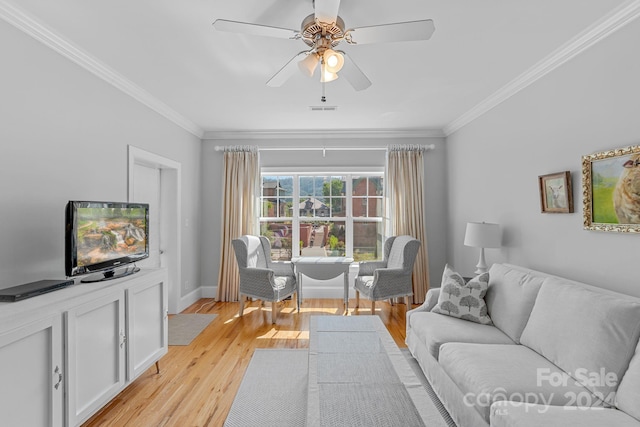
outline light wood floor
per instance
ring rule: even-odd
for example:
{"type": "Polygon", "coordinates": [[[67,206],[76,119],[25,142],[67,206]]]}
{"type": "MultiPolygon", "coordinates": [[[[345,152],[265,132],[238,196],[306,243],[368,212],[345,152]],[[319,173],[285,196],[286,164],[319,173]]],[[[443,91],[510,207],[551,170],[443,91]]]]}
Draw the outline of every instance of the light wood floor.
{"type": "MultiPolygon", "coordinates": [[[[294,305],[289,301],[281,303],[281,311],[276,324],[272,326],[270,302],[260,309],[257,302],[245,306],[245,315],[241,318],[237,317],[238,303],[215,302],[210,299],[201,299],[182,313],[211,313],[219,315],[189,346],[170,346],[168,353],[160,361],[161,374],[156,374],[155,367],[149,369],[117,396],[100,412],[85,423],[83,427],[106,426],[134,426],[139,427],[154,426],[222,426],[255,348],[309,348],[309,320],[311,315],[343,315],[342,299],[306,299],[299,314],[295,312],[294,305]]],[[[402,304],[391,305],[385,302],[376,302],[376,313],[387,327],[399,347],[404,347],[406,306],[402,304]]],[[[349,315],[370,315],[370,302],[361,299],[359,312],[354,312],[355,301],[351,301],[349,315]]]]}

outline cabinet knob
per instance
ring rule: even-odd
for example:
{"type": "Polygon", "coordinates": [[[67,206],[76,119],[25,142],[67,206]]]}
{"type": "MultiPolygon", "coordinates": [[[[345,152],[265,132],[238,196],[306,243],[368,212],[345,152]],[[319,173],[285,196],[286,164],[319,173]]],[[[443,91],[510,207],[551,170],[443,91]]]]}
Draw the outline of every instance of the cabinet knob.
{"type": "Polygon", "coordinates": [[[54,388],[57,390],[60,386],[62,382],[63,378],[63,376],[59,366],[56,366],[54,372],[54,381],[58,380],[57,381],[54,385],[54,388]]]}
{"type": "Polygon", "coordinates": [[[126,336],[123,330],[122,332],[121,330],[120,335],[120,347],[123,348],[126,342],[126,336]]]}

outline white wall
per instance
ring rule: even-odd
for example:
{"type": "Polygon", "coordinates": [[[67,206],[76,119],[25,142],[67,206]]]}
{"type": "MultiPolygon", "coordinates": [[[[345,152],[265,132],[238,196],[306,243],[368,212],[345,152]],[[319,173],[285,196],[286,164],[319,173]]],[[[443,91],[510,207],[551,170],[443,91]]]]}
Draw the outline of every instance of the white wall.
{"type": "Polygon", "coordinates": [[[487,262],[510,262],[638,296],[640,292],[637,267],[640,260],[640,235],[595,232],[582,229],[581,155],[640,143],[640,57],[637,53],[640,36],[640,20],[636,20],[452,135],[447,138],[448,160],[450,231],[449,259],[458,270],[471,274],[478,259],[478,249],[463,246],[465,224],[469,221],[497,222],[504,228],[504,248],[486,250],[487,262]],[[570,170],[573,176],[575,214],[540,214],[538,175],[570,170]]]}
{"type": "MultiPolygon", "coordinates": [[[[257,145],[261,147],[275,146],[280,147],[312,146],[373,147],[386,146],[392,144],[435,144],[436,149],[425,153],[425,194],[426,206],[425,219],[426,223],[429,257],[430,279],[431,283],[439,283],[446,258],[447,233],[446,224],[446,159],[447,153],[443,138],[370,139],[352,138],[324,141],[315,139],[285,140],[208,140],[203,142],[203,187],[202,202],[203,206],[202,251],[202,284],[212,289],[217,286],[219,266],[221,231],[221,198],[223,153],[214,150],[215,145],[257,145]]],[[[364,151],[337,151],[327,150],[324,158],[321,151],[261,151],[261,165],[272,167],[293,166],[352,167],[375,166],[384,166],[385,152],[380,150],[364,151]]]]}
{"type": "Polygon", "coordinates": [[[182,229],[182,283],[188,280],[194,290],[200,285],[199,270],[198,224],[200,217],[200,140],[90,73],[6,23],[0,20],[0,51],[3,55],[0,70],[0,237],[0,289],[42,279],[64,277],[64,210],[68,199],[125,201],[127,197],[127,145],[131,144],[182,163],[182,205],[183,219],[189,219],[194,226],[182,229]]]}

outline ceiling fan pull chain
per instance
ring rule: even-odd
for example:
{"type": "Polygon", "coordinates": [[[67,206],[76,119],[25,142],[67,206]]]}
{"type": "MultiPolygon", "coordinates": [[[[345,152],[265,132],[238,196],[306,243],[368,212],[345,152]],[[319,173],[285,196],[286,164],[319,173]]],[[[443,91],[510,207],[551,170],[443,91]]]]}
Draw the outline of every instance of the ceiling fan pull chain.
{"type": "Polygon", "coordinates": [[[321,102],[325,103],[326,101],[325,90],[326,82],[323,82],[321,83],[322,87],[322,91],[321,102]]]}

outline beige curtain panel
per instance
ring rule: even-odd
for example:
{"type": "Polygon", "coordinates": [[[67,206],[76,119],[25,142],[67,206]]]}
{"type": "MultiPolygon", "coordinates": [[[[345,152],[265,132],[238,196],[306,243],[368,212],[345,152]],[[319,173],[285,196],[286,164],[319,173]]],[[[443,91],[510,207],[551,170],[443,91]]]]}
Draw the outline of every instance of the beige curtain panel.
{"type": "Polygon", "coordinates": [[[414,237],[422,243],[414,264],[413,275],[413,304],[423,303],[429,286],[428,257],[426,231],[424,220],[424,204],[423,189],[424,169],[423,154],[426,147],[418,146],[391,146],[387,152],[388,171],[389,211],[391,219],[391,235],[409,235],[414,237]]]}
{"type": "Polygon", "coordinates": [[[258,147],[225,147],[224,162],[223,202],[221,254],[216,301],[239,301],[239,272],[232,246],[232,240],[246,234],[258,234],[257,213],[260,173],[258,147]]]}

